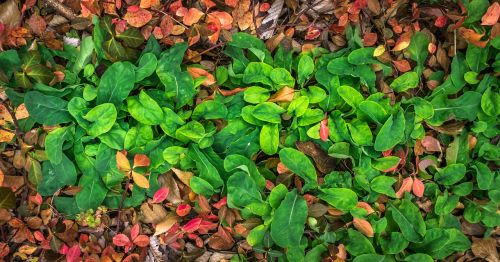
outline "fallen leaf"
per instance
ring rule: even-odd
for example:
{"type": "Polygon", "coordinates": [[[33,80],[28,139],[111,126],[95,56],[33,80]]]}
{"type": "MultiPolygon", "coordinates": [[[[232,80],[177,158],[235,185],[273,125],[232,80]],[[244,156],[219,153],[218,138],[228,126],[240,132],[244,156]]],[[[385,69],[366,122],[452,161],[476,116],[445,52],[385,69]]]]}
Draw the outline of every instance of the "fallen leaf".
{"type": "Polygon", "coordinates": [[[418,197],[422,197],[424,193],[425,190],[425,186],[422,181],[418,178],[414,178],[412,187],[412,191],[414,195],[418,197]]]}
{"type": "Polygon", "coordinates": [[[127,12],[123,17],[123,19],[127,21],[128,24],[134,27],[141,27],[148,23],[152,18],[152,14],[147,10],[141,8],[137,6],[130,6],[127,8],[127,12]]]}
{"type": "Polygon", "coordinates": [[[411,32],[406,32],[401,35],[397,41],[392,51],[399,51],[403,50],[409,46],[411,38],[411,32]]]}
{"type": "Polygon", "coordinates": [[[172,168],[172,170],[176,175],[185,185],[189,186],[190,184],[190,179],[194,176],[192,172],[187,171],[183,171],[175,168],[172,168]]]}
{"type": "Polygon", "coordinates": [[[372,225],[366,220],[359,218],[354,218],[353,220],[353,224],[355,228],[366,236],[369,237],[373,237],[374,235],[374,231],[372,225]]]}
{"type": "Polygon", "coordinates": [[[189,214],[191,210],[191,206],[188,204],[181,204],[177,206],[176,210],[176,214],[181,217],[185,216],[189,214]]]}
{"type": "Polygon", "coordinates": [[[167,212],[163,206],[159,204],[153,204],[143,203],[140,208],[142,221],[145,223],[152,223],[154,224],[159,223],[163,220],[164,220],[167,215],[167,212]]]}
{"type": "Polygon", "coordinates": [[[35,13],[26,21],[28,25],[31,29],[33,33],[39,36],[42,36],[44,33],[47,27],[47,25],[46,21],[42,17],[35,13]]]}
{"type": "Polygon", "coordinates": [[[142,188],[149,188],[150,184],[149,185],[149,180],[143,175],[134,171],[132,171],[132,178],[135,184],[138,186],[142,188]]]}
{"type": "Polygon", "coordinates": [[[481,38],[484,36],[484,32],[483,34],[476,33],[473,29],[469,29],[461,27],[460,26],[459,31],[460,35],[468,42],[478,47],[483,48],[487,46],[488,40],[482,41],[481,42],[481,38]]]}
{"type": "Polygon", "coordinates": [[[183,231],[188,233],[192,233],[197,230],[200,226],[202,222],[202,218],[194,218],[187,222],[182,228],[183,231]]]}
{"type": "Polygon", "coordinates": [[[291,102],[293,99],[295,93],[295,89],[294,89],[290,87],[283,87],[274,94],[268,99],[268,102],[291,102]]]}
{"type": "Polygon", "coordinates": [[[320,139],[324,142],[326,142],[328,139],[329,134],[328,121],[328,117],[324,116],[326,117],[320,122],[320,131],[319,129],[320,139]]]}
{"type": "Polygon", "coordinates": [[[150,165],[150,161],[149,157],[143,154],[136,154],[134,157],[134,168],[139,167],[146,167],[150,165]]]}
{"type": "Polygon", "coordinates": [[[472,237],[473,242],[471,248],[472,251],[475,256],[481,258],[485,259],[487,261],[498,261],[499,257],[497,247],[497,240],[491,237],[485,238],[478,238],[472,237]]]}
{"type": "Polygon", "coordinates": [[[406,60],[395,60],[397,61],[392,61],[394,65],[398,70],[399,71],[403,73],[411,70],[411,66],[409,62],[406,60]]]}
{"type": "Polygon", "coordinates": [[[373,56],[376,57],[378,57],[384,54],[386,50],[385,51],[385,47],[384,45],[381,45],[377,46],[377,48],[375,48],[373,56]]]}
{"type": "Polygon", "coordinates": [[[485,14],[482,16],[481,23],[482,21],[481,25],[483,25],[492,26],[496,24],[500,16],[500,6],[499,2],[495,1],[487,10],[485,14]]]}
{"type": "Polygon", "coordinates": [[[155,226],[155,231],[154,236],[156,236],[166,232],[174,225],[177,223],[179,218],[176,215],[170,214],[164,218],[162,221],[155,226]]]}
{"type": "MultiPolygon", "coordinates": [[[[334,170],[336,166],[336,162],[334,158],[329,156],[320,146],[315,143],[311,141],[305,142],[298,141],[294,144],[296,144],[297,149],[312,158],[315,163],[318,170],[322,173],[327,174],[334,170]]],[[[278,173],[280,173],[279,166],[278,164],[278,173]]]]}
{"type": "Polygon", "coordinates": [[[408,177],[403,180],[403,181],[400,188],[399,189],[396,193],[396,197],[398,198],[402,198],[405,192],[411,192],[412,190],[413,181],[412,177],[408,177]]]}
{"type": "Polygon", "coordinates": [[[439,140],[431,136],[425,136],[421,141],[422,146],[424,147],[427,152],[440,152],[442,151],[439,140]]]}
{"type": "Polygon", "coordinates": [[[15,136],[15,135],[14,131],[9,131],[1,129],[0,132],[0,143],[6,142],[10,142],[15,136]]]}
{"type": "Polygon", "coordinates": [[[363,42],[364,46],[372,46],[376,44],[377,39],[377,35],[376,33],[368,32],[370,33],[366,33],[363,37],[363,42]]]}
{"type": "Polygon", "coordinates": [[[214,76],[207,71],[201,68],[195,67],[188,67],[187,70],[190,75],[195,79],[201,77],[205,77],[205,79],[203,83],[204,86],[208,86],[212,85],[216,83],[215,78],[214,76]]]}
{"type": "Polygon", "coordinates": [[[183,17],[183,23],[188,26],[190,26],[198,22],[204,14],[205,13],[195,8],[190,8],[187,12],[183,17]]]}
{"type": "Polygon", "coordinates": [[[153,7],[159,7],[160,5],[160,1],[158,0],[141,0],[140,4],[140,8],[144,8],[145,9],[153,7]]]}
{"type": "Polygon", "coordinates": [[[446,26],[447,22],[447,17],[444,15],[440,15],[442,16],[438,16],[435,21],[434,25],[439,28],[442,28],[446,26]]]}
{"type": "Polygon", "coordinates": [[[169,192],[169,189],[166,187],[161,187],[161,188],[157,190],[153,196],[153,200],[152,203],[160,203],[164,201],[167,197],[169,192]]]}

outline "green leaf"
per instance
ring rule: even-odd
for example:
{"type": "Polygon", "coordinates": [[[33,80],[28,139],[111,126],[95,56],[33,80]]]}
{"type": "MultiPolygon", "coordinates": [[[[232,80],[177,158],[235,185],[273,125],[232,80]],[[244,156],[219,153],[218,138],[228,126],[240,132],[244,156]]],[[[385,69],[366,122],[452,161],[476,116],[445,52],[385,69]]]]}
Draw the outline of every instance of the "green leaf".
{"type": "Polygon", "coordinates": [[[395,191],[394,190],[392,186],[396,181],[394,178],[386,176],[378,176],[371,181],[370,184],[371,189],[376,192],[382,194],[384,194],[390,197],[396,197],[395,191]]]}
{"type": "Polygon", "coordinates": [[[306,55],[302,55],[299,60],[298,65],[298,77],[297,81],[299,85],[303,86],[314,70],[314,62],[312,58],[310,56],[306,55]]]}
{"type": "Polygon", "coordinates": [[[277,87],[287,86],[293,88],[295,85],[295,79],[291,76],[290,72],[283,68],[274,68],[270,73],[269,77],[277,87]]]}
{"type": "Polygon", "coordinates": [[[379,124],[380,124],[384,123],[387,119],[389,115],[385,109],[379,103],[372,101],[367,100],[362,102],[358,104],[360,111],[367,115],[374,121],[379,124]]]}
{"type": "MultiPolygon", "coordinates": [[[[174,71],[167,71],[159,70],[163,67],[158,66],[157,71],[156,71],[159,78],[165,87],[165,92],[166,96],[175,100],[177,109],[187,104],[191,104],[193,96],[195,95],[195,91],[194,82],[191,76],[188,72],[174,71]]],[[[163,62],[160,59],[159,63],[163,62]]]]}
{"type": "Polygon", "coordinates": [[[136,72],[136,77],[135,82],[139,82],[146,78],[147,77],[151,76],[155,71],[156,70],[158,61],[155,55],[151,53],[147,53],[143,55],[142,55],[140,59],[139,60],[138,66],[135,72],[136,72]]]}
{"type": "Polygon", "coordinates": [[[462,252],[470,248],[471,243],[468,239],[460,230],[453,228],[444,229],[442,228],[436,228],[432,229],[429,229],[426,234],[424,239],[419,243],[412,244],[410,247],[414,251],[427,254],[438,260],[443,259],[456,252],[462,252]]]}
{"type": "Polygon", "coordinates": [[[271,123],[275,123],[277,124],[281,123],[281,114],[285,112],[286,112],[286,110],[274,103],[270,102],[264,102],[259,104],[254,108],[252,112],[252,116],[259,120],[271,123]]]}
{"type": "Polygon", "coordinates": [[[91,123],[86,127],[84,127],[89,135],[95,137],[106,133],[111,130],[116,120],[117,116],[117,112],[115,106],[111,103],[104,103],[97,106],[90,110],[87,114],[83,116],[83,118],[91,123]]]}
{"type": "Polygon", "coordinates": [[[285,185],[281,184],[279,184],[271,190],[270,195],[269,193],[268,201],[271,207],[276,209],[277,208],[278,208],[282,200],[284,199],[288,192],[288,190],[285,185]]]}
{"type": "Polygon", "coordinates": [[[459,196],[457,195],[448,195],[448,191],[446,189],[444,193],[444,194],[437,197],[434,208],[434,212],[438,215],[446,215],[451,213],[456,207],[459,201],[459,196]]]}
{"type": "Polygon", "coordinates": [[[357,90],[349,86],[344,85],[339,87],[338,87],[337,91],[340,96],[347,104],[356,109],[359,105],[364,99],[361,93],[357,90]]]}
{"type": "Polygon", "coordinates": [[[478,113],[481,108],[481,94],[473,91],[468,91],[458,98],[454,99],[448,99],[446,95],[442,94],[435,97],[431,100],[431,104],[433,105],[434,109],[434,115],[431,119],[427,120],[428,123],[435,126],[439,126],[440,125],[447,120],[453,117],[458,120],[467,120],[471,121],[475,119],[478,113]]]}
{"type": "Polygon", "coordinates": [[[400,143],[404,136],[405,126],[405,119],[403,111],[399,110],[396,116],[391,115],[384,124],[377,135],[375,139],[374,148],[378,151],[385,151],[390,149],[400,143]]]}
{"type": "Polygon", "coordinates": [[[409,243],[404,237],[402,233],[398,232],[391,232],[389,235],[380,237],[379,240],[380,245],[385,254],[397,254],[401,252],[408,247],[409,243]]]}
{"type": "Polygon", "coordinates": [[[53,164],[57,165],[57,164],[61,163],[62,159],[63,151],[63,145],[64,141],[68,140],[70,137],[69,127],[61,127],[56,129],[49,132],[45,139],[45,148],[48,160],[53,164]]]}
{"type": "Polygon", "coordinates": [[[401,159],[399,157],[393,156],[387,156],[389,157],[384,157],[376,159],[374,160],[376,161],[372,162],[372,166],[376,169],[380,171],[385,171],[395,166],[399,163],[401,159]]]}
{"type": "Polygon", "coordinates": [[[243,82],[247,84],[256,83],[261,83],[268,86],[273,86],[273,83],[270,78],[270,75],[273,69],[271,66],[263,62],[250,62],[246,68],[243,74],[243,82]]]}
{"type": "Polygon", "coordinates": [[[40,82],[45,84],[49,84],[50,82],[54,77],[54,75],[50,69],[45,66],[40,64],[36,64],[28,67],[25,69],[26,75],[35,80],[35,82],[40,82]]]}
{"type": "Polygon", "coordinates": [[[390,257],[385,255],[373,254],[364,254],[354,258],[353,262],[393,262],[394,260],[390,257]]]}
{"type": "Polygon", "coordinates": [[[111,65],[103,74],[98,87],[97,100],[97,104],[110,103],[114,104],[116,108],[120,108],[122,101],[126,99],[131,91],[134,87],[135,79],[135,74],[134,67],[131,63],[127,62],[116,62],[111,65]]]}
{"type": "Polygon", "coordinates": [[[202,124],[197,121],[191,121],[176,130],[175,135],[177,139],[181,141],[186,143],[190,140],[196,143],[199,143],[205,136],[205,129],[202,124]]]}
{"type": "Polygon", "coordinates": [[[58,190],[64,186],[73,185],[77,182],[77,176],[76,169],[74,165],[70,159],[64,154],[62,156],[62,160],[59,164],[55,165],[52,164],[48,161],[43,162],[43,174],[41,183],[37,187],[38,192],[43,196],[49,196],[53,194],[58,190]]]}
{"type": "Polygon", "coordinates": [[[163,159],[172,165],[176,165],[187,153],[188,149],[183,147],[177,146],[170,146],[172,147],[168,147],[162,152],[163,159]]]}
{"type": "Polygon", "coordinates": [[[149,125],[158,125],[163,122],[164,117],[162,110],[155,100],[150,97],[143,89],[137,98],[136,96],[127,98],[128,110],[132,117],[142,124],[149,125]]]}
{"type": "Polygon", "coordinates": [[[117,38],[121,40],[124,44],[124,45],[129,47],[132,48],[136,48],[143,44],[145,40],[143,36],[139,30],[135,28],[130,28],[120,33],[122,34],[117,35],[117,38]]]}
{"type": "Polygon", "coordinates": [[[415,68],[415,72],[420,76],[422,75],[424,68],[425,60],[427,59],[428,55],[428,48],[429,40],[427,36],[423,33],[421,32],[417,32],[411,37],[410,44],[407,49],[407,50],[410,55],[411,59],[417,62],[417,67],[415,68]]]}
{"type": "Polygon", "coordinates": [[[0,187],[0,208],[11,209],[12,209],[16,207],[16,198],[14,193],[11,188],[7,187],[0,187]]]}
{"type": "Polygon", "coordinates": [[[225,119],[228,113],[227,107],[223,103],[213,100],[208,100],[197,105],[194,110],[192,114],[192,118],[194,119],[198,119],[202,117],[205,119],[225,119]]]}
{"type": "Polygon", "coordinates": [[[195,176],[190,179],[190,186],[194,193],[200,194],[208,198],[212,196],[215,192],[213,187],[210,183],[203,179],[195,176]]]}
{"type": "Polygon", "coordinates": [[[212,190],[221,187],[224,183],[222,179],[218,169],[212,163],[207,156],[207,154],[203,151],[195,144],[191,144],[188,152],[188,156],[195,162],[199,173],[199,177],[205,181],[206,181],[212,186],[212,190]]]}
{"type": "Polygon", "coordinates": [[[262,151],[268,155],[272,155],[277,153],[279,144],[279,128],[278,124],[264,124],[262,127],[260,134],[260,140],[259,138],[261,149],[262,147],[262,151]]]}
{"type": "Polygon", "coordinates": [[[348,229],[348,238],[347,236],[348,243],[346,246],[346,250],[353,256],[355,257],[360,256],[364,254],[374,254],[375,250],[371,242],[364,235],[357,231],[352,229],[348,229]]]}
{"type": "Polygon", "coordinates": [[[365,48],[361,48],[354,50],[350,52],[347,58],[349,63],[356,65],[373,64],[377,62],[377,61],[373,56],[375,48],[371,47],[367,47],[365,48]]]}
{"type": "Polygon", "coordinates": [[[262,197],[257,185],[250,175],[244,172],[237,171],[228,178],[227,185],[227,196],[228,206],[232,208],[237,208],[242,209],[252,203],[262,203],[262,197]]]}
{"type": "Polygon", "coordinates": [[[372,141],[373,139],[371,130],[366,122],[361,121],[357,119],[356,119],[350,123],[346,124],[350,132],[352,139],[357,145],[362,146],[372,145],[372,141]]]}
{"type": "Polygon", "coordinates": [[[396,78],[390,85],[391,88],[396,92],[405,92],[406,90],[414,88],[418,86],[419,80],[419,75],[415,72],[411,71],[403,74],[396,78]]]}
{"type": "Polygon", "coordinates": [[[490,170],[486,164],[480,162],[476,162],[472,167],[476,170],[476,178],[477,184],[479,189],[484,190],[486,190],[490,189],[494,179],[494,175],[492,171],[490,170]]]}
{"type": "Polygon", "coordinates": [[[77,206],[80,210],[85,211],[90,209],[95,210],[101,205],[105,198],[108,191],[104,185],[100,177],[95,175],[94,176],[86,174],[80,178],[79,184],[82,190],[76,194],[75,198],[77,206]]]}
{"type": "Polygon", "coordinates": [[[264,102],[268,100],[270,96],[269,94],[269,90],[262,87],[256,86],[251,86],[244,91],[244,100],[249,103],[256,104],[264,102]]]}
{"type": "Polygon", "coordinates": [[[317,186],[317,175],[314,166],[309,158],[303,153],[295,149],[291,148],[284,148],[280,150],[279,155],[281,162],[290,170],[305,180],[305,184],[303,190],[304,192],[314,188],[317,186]]]}
{"type": "Polygon", "coordinates": [[[296,116],[299,117],[305,114],[308,108],[310,101],[310,99],[306,96],[301,96],[293,99],[291,103],[289,105],[287,109],[288,114],[292,116],[296,116]]]}
{"type": "Polygon", "coordinates": [[[426,226],[418,207],[414,205],[411,201],[406,199],[402,199],[398,208],[391,204],[390,203],[389,210],[395,223],[399,226],[403,235],[408,241],[413,242],[420,242],[426,234],[426,226]]]}
{"type": "Polygon", "coordinates": [[[500,115],[500,94],[497,92],[493,92],[491,87],[489,87],[484,93],[481,98],[481,109],[482,107],[484,113],[490,116],[498,116],[499,113],[500,115]]]}
{"type": "Polygon", "coordinates": [[[68,102],[60,98],[53,96],[48,96],[36,91],[31,91],[26,93],[24,99],[25,105],[32,119],[41,124],[52,126],[63,123],[71,122],[72,118],[67,109],[68,102]]]}
{"type": "Polygon", "coordinates": [[[92,36],[86,36],[82,41],[80,45],[80,51],[73,65],[72,70],[74,73],[78,74],[90,61],[92,54],[94,50],[94,42],[92,36]]]}
{"type": "Polygon", "coordinates": [[[237,169],[247,172],[253,179],[258,187],[262,190],[265,186],[265,179],[260,173],[256,165],[253,161],[246,157],[242,155],[234,154],[225,156],[227,157],[224,160],[224,168],[227,172],[231,172],[237,169]]]}
{"type": "Polygon", "coordinates": [[[347,212],[351,210],[356,206],[358,202],[358,198],[355,192],[350,189],[344,188],[330,188],[326,189],[322,189],[320,194],[317,196],[321,199],[325,201],[330,205],[342,211],[347,212]]]}
{"type": "Polygon", "coordinates": [[[470,3],[466,6],[467,10],[467,17],[463,23],[470,24],[480,21],[482,17],[487,10],[489,6],[490,5],[488,0],[473,0],[469,2],[470,3]]]}
{"type": "Polygon", "coordinates": [[[299,245],[304,231],[304,225],[306,221],[308,210],[306,202],[302,196],[298,195],[296,190],[287,193],[281,204],[276,210],[270,228],[271,236],[274,242],[279,246],[285,248],[290,248],[299,245]]]}
{"type": "Polygon", "coordinates": [[[409,262],[434,262],[434,259],[430,256],[426,254],[418,253],[417,254],[413,254],[406,256],[404,261],[409,262]]]}
{"type": "Polygon", "coordinates": [[[452,185],[458,182],[465,176],[466,170],[465,166],[462,164],[451,164],[440,170],[435,174],[434,178],[437,183],[447,186],[452,185]]]}

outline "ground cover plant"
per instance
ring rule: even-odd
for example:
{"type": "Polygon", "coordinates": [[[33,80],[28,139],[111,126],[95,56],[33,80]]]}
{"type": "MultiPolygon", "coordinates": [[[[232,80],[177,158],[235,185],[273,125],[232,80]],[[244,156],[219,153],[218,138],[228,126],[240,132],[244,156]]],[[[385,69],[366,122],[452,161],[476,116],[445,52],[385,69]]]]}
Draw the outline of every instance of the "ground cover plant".
{"type": "MultiPolygon", "coordinates": [[[[339,32],[335,43],[297,45],[290,30],[268,35],[270,16],[275,28],[284,1],[268,3],[243,3],[202,1],[198,3],[139,1],[100,6],[98,2],[82,1],[81,16],[76,17],[68,7],[49,0],[47,5],[71,21],[74,30],[66,32],[66,42],[59,42],[58,35],[45,32],[38,12],[29,17],[29,29],[6,26],[5,45],[13,48],[0,53],[0,83],[3,89],[1,142],[2,146],[0,201],[1,237],[0,254],[5,260],[130,261],[448,261],[497,260],[500,191],[498,118],[500,103],[498,72],[498,20],[500,5],[483,0],[453,3],[461,13],[434,17],[430,24],[440,29],[448,24],[454,44],[436,41],[436,34],[420,28],[418,11],[435,13],[437,9],[419,9],[417,3],[408,6],[415,20],[408,25],[384,18],[398,36],[396,42],[386,34],[368,33],[360,21],[366,11],[382,16],[408,4],[403,1],[354,1],[340,6],[347,16],[335,9],[337,21],[325,31],[339,32]],[[211,47],[196,51],[198,42],[208,43],[211,47]]],[[[308,26],[302,30],[304,39],[313,41],[322,34],[320,27],[308,26]]],[[[35,6],[46,8],[28,0],[23,9],[35,6]]]]}

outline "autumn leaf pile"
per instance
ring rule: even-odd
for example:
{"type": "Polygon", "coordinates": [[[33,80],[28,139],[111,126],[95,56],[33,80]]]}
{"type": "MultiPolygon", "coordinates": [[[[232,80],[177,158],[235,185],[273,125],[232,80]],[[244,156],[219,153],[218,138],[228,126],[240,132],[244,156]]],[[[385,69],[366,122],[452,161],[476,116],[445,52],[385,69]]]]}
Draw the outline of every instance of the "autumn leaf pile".
{"type": "Polygon", "coordinates": [[[0,261],[488,261],[498,261],[500,214],[499,138],[500,4],[496,1],[481,0],[419,1],[395,0],[276,0],[272,1],[228,0],[171,1],[159,0],[26,0],[1,0],[0,11],[0,261]]]}

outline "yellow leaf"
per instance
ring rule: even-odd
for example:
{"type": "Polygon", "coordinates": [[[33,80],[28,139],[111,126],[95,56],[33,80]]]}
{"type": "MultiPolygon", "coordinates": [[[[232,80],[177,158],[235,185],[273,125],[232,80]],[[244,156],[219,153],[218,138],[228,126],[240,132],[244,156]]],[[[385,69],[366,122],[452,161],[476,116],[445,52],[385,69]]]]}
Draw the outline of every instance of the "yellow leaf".
{"type": "Polygon", "coordinates": [[[125,172],[130,172],[131,168],[130,163],[125,154],[120,151],[119,150],[116,154],[116,164],[119,170],[125,172]]]}
{"type": "Polygon", "coordinates": [[[13,131],[11,132],[4,130],[0,130],[0,142],[8,142],[12,141],[13,137],[14,139],[15,133],[13,131]]]}
{"type": "Polygon", "coordinates": [[[134,171],[132,171],[132,176],[134,183],[138,186],[142,188],[146,188],[146,189],[150,187],[149,181],[145,176],[134,171]]]}
{"type": "Polygon", "coordinates": [[[379,45],[374,51],[374,52],[373,56],[376,57],[378,57],[382,55],[385,51],[385,46],[383,45],[379,45]]]}
{"type": "Polygon", "coordinates": [[[287,87],[283,87],[268,99],[268,102],[291,102],[293,99],[295,91],[293,88],[287,87]]]}
{"type": "Polygon", "coordinates": [[[188,171],[184,171],[174,168],[172,168],[172,170],[183,183],[188,186],[190,185],[190,179],[193,177],[193,173],[188,171]]]}
{"type": "Polygon", "coordinates": [[[163,221],[156,225],[154,235],[156,236],[166,232],[178,221],[178,217],[176,215],[170,214],[163,220],[163,221]]]}

